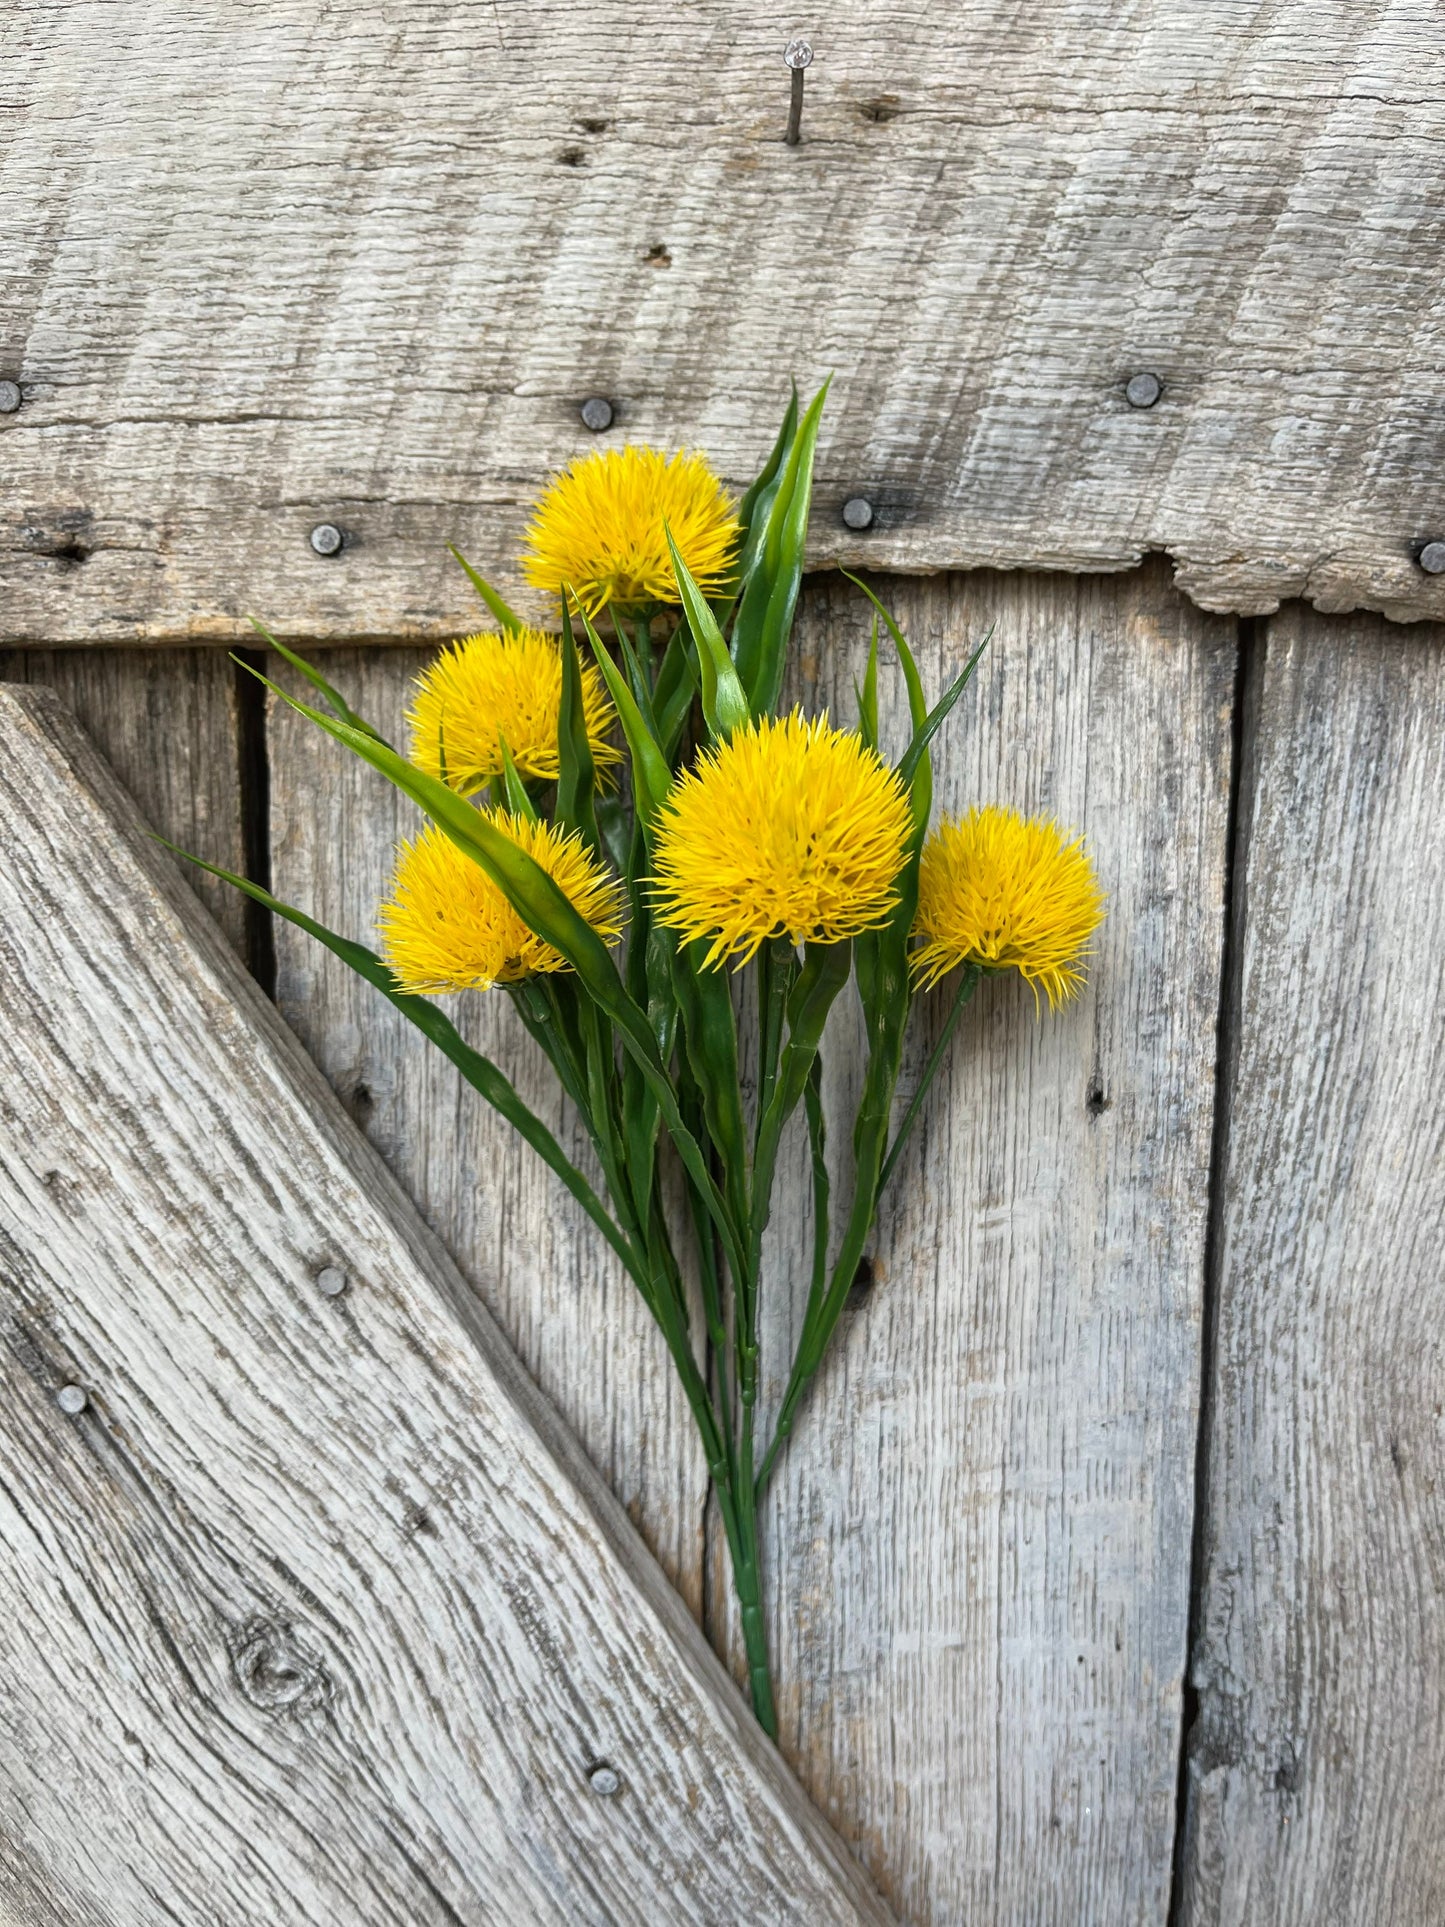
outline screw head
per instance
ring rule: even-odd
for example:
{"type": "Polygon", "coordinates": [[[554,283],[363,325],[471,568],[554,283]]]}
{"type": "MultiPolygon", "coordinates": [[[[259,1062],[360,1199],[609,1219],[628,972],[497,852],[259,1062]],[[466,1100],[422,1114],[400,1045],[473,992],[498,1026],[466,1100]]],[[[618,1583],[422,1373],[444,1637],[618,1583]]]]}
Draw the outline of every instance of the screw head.
{"type": "Polygon", "coordinates": [[[21,390],[15,381],[7,379],[0,381],[0,413],[7,414],[14,413],[20,408],[22,400],[21,390]]]}
{"type": "Polygon", "coordinates": [[[864,531],[872,525],[874,518],[874,511],[870,501],[861,497],[854,497],[845,502],[842,511],[842,520],[850,530],[864,531]]]}
{"type": "Polygon", "coordinates": [[[1162,395],[1163,389],[1160,379],[1151,372],[1140,372],[1130,377],[1125,388],[1125,395],[1129,404],[1136,408],[1146,409],[1155,405],[1162,395]]]}
{"type": "Polygon", "coordinates": [[[343,536],[341,530],[331,523],[323,523],[315,526],[312,530],[309,538],[311,547],[316,554],[327,557],[337,554],[343,546],[343,536]]]}
{"type": "Polygon", "coordinates": [[[1445,574],[1445,540],[1433,540],[1425,545],[1419,553],[1418,559],[1419,565],[1424,571],[1433,575],[1445,574]]]}
{"type": "Polygon", "coordinates": [[[345,1292],[348,1282],[348,1276],[345,1268],[332,1264],[323,1267],[316,1275],[316,1285],[321,1294],[330,1298],[337,1298],[345,1292]]]}
{"type": "Polygon", "coordinates": [[[85,1410],[88,1404],[88,1396],[84,1388],[71,1382],[60,1388],[56,1395],[56,1403],[60,1410],[69,1415],[77,1415],[85,1410]]]}
{"type": "Polygon", "coordinates": [[[784,61],[787,66],[796,71],[804,70],[812,64],[814,56],[812,46],[805,37],[793,37],[787,43],[784,50],[784,61]]]}
{"type": "Polygon", "coordinates": [[[593,1767],[588,1774],[589,1788],[600,1797],[612,1797],[620,1791],[622,1783],[620,1774],[612,1767],[604,1762],[593,1767]]]}
{"type": "Polygon", "coordinates": [[[582,422],[591,432],[598,433],[606,430],[612,424],[614,413],[612,406],[607,399],[600,397],[591,397],[584,401],[579,411],[582,422]]]}

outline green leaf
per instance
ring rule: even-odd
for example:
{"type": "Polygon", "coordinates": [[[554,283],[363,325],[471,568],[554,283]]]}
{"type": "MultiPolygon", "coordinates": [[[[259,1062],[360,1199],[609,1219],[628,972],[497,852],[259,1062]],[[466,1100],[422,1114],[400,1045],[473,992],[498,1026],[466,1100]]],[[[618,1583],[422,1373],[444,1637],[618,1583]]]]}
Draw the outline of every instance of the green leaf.
{"type": "Polygon", "coordinates": [[[578,607],[598,666],[618,714],[631,757],[635,805],[645,832],[650,834],[653,820],[672,784],[671,769],[659,745],[652,734],[632,692],[579,602],[578,607]]]}
{"type": "Polygon", "coordinates": [[[859,733],[865,744],[876,752],[878,747],[879,728],[878,711],[878,619],[875,613],[872,625],[870,649],[863,685],[859,687],[855,684],[859,715],[859,733]]]}
{"type": "MultiPolygon", "coordinates": [[[[895,644],[906,683],[912,727],[915,733],[924,727],[927,717],[927,703],[922,680],[913,652],[891,614],[867,584],[847,570],[842,570],[844,577],[861,590],[873,605],[875,639],[877,618],[881,615],[895,644]]],[[[918,767],[916,779],[909,778],[915,828],[920,836],[926,828],[932,808],[932,763],[925,757],[918,767]]]]}
{"type": "Polygon", "coordinates": [[[775,1086],[760,1121],[754,1171],[751,1216],[752,1252],[757,1255],[770,1213],[773,1175],[782,1130],[803,1096],[815,1062],[830,1009],[850,977],[853,945],[848,941],[829,945],[810,943],[806,946],[803,966],[793,985],[787,1003],[788,1036],[781,1057],[775,1086]]]}
{"type": "Polygon", "coordinates": [[[750,717],[748,699],[714,614],[682,559],[670,530],[664,525],[682,607],[697,650],[704,717],[713,740],[724,741],[750,717]]]}
{"type": "Polygon", "coordinates": [[[734,660],[755,717],[773,713],[782,687],[787,647],[801,579],[811,499],[813,466],[821,415],[830,383],[826,382],[805,413],[791,445],[767,519],[754,566],[741,594],[733,631],[734,660]]]}
{"type": "Polygon", "coordinates": [[[736,1023],[728,972],[703,966],[704,943],[677,943],[672,957],[672,979],[689,1066],[702,1099],[708,1133],[720,1157],[724,1174],[724,1192],[739,1225],[745,1224],[748,1214],[746,1132],[740,1091],[736,1023]]]}
{"type": "Polygon", "coordinates": [[[330,683],[307,661],[278,640],[271,631],[252,615],[248,620],[265,641],[308,681],[320,694],[335,716],[353,727],[366,731],[381,740],[380,733],[350,708],[330,683]]]}
{"type": "Polygon", "coordinates": [[[558,718],[559,772],[554,817],[560,827],[577,830],[591,849],[599,848],[599,832],[595,809],[596,769],[586,723],[580,661],[570,618],[564,601],[561,638],[562,684],[558,718]]]}
{"type": "Polygon", "coordinates": [[[906,784],[913,785],[915,775],[925,762],[927,746],[955,705],[973,674],[994,632],[991,627],[975,652],[935,706],[915,729],[914,737],[898,768],[898,773],[906,784]]]}
{"type": "Polygon", "coordinates": [[[499,743],[503,764],[503,780],[507,807],[511,813],[535,824],[541,819],[527,791],[504,738],[499,736],[499,743]]]}
{"type": "Polygon", "coordinates": [[[497,621],[504,633],[514,634],[519,632],[526,626],[499,595],[468,562],[455,545],[448,545],[449,551],[465,572],[476,592],[497,621]]]}
{"type": "Polygon", "coordinates": [[[772,504],[780,484],[786,458],[797,433],[798,411],[798,393],[794,382],[781,428],[764,466],[739,503],[738,518],[742,534],[737,571],[739,591],[746,586],[755,565],[772,504]]]}
{"type": "Polygon", "coordinates": [[[668,642],[660,666],[654,691],[654,710],[657,726],[657,739],[669,764],[674,761],[698,686],[692,655],[687,645],[691,635],[687,623],[678,624],[668,642]]]}

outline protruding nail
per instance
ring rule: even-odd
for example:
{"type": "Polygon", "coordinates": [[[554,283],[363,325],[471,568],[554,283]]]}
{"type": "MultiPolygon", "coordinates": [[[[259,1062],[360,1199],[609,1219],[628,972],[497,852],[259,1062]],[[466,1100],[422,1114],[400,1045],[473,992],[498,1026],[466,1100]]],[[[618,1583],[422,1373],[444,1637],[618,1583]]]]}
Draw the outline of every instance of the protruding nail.
{"type": "Polygon", "coordinates": [[[615,1769],[604,1762],[592,1767],[588,1775],[589,1788],[599,1797],[612,1797],[619,1792],[622,1784],[621,1777],[615,1769]]]}
{"type": "Polygon", "coordinates": [[[341,530],[331,523],[323,523],[315,526],[310,533],[310,544],[316,554],[327,557],[337,554],[343,546],[343,536],[341,530]]]}
{"type": "Polygon", "coordinates": [[[345,1269],[337,1265],[329,1264],[320,1269],[316,1275],[316,1285],[321,1294],[330,1298],[337,1298],[345,1292],[348,1282],[348,1276],[345,1269]]]}
{"type": "Polygon", "coordinates": [[[0,414],[10,414],[18,411],[22,402],[22,395],[18,384],[12,380],[0,380],[0,414]]]}
{"type": "Polygon", "coordinates": [[[1445,540],[1432,540],[1424,545],[1418,556],[1419,565],[1424,571],[1433,575],[1445,574],[1445,540]]]}
{"type": "Polygon", "coordinates": [[[804,72],[812,63],[814,57],[811,43],[801,36],[789,39],[784,51],[784,62],[791,70],[791,98],[785,143],[793,147],[800,143],[800,132],[804,93],[804,72]]]}
{"type": "Polygon", "coordinates": [[[873,524],[874,512],[872,505],[866,498],[854,497],[845,502],[842,511],[842,520],[849,529],[862,532],[873,524]]]}
{"type": "Polygon", "coordinates": [[[614,413],[611,403],[603,397],[591,397],[584,401],[580,409],[580,416],[583,423],[589,430],[595,433],[603,432],[612,424],[614,413]]]}
{"type": "Polygon", "coordinates": [[[78,1415],[86,1409],[88,1404],[88,1395],[84,1388],[77,1384],[69,1383],[60,1388],[56,1395],[56,1403],[60,1410],[69,1415],[78,1415]]]}
{"type": "Polygon", "coordinates": [[[1126,385],[1125,394],[1128,403],[1135,408],[1146,409],[1155,405],[1163,392],[1161,380],[1153,372],[1140,372],[1130,377],[1126,385]]]}

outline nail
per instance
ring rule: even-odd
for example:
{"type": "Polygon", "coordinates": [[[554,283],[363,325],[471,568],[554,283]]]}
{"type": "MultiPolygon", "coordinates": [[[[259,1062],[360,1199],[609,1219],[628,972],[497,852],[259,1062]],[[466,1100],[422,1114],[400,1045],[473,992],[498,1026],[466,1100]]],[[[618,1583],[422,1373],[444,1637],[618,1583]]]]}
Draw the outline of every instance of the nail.
{"type": "Polygon", "coordinates": [[[21,406],[22,399],[21,390],[16,382],[7,379],[0,382],[0,413],[9,414],[16,412],[21,406]]]}
{"type": "Polygon", "coordinates": [[[1141,372],[1130,377],[1125,388],[1126,398],[1130,405],[1137,408],[1146,409],[1155,405],[1162,395],[1162,383],[1156,375],[1150,372],[1141,372]]]}
{"type": "Polygon", "coordinates": [[[1419,565],[1424,571],[1433,575],[1445,574],[1445,541],[1435,540],[1427,543],[1420,551],[1418,557],[1419,565]]]}
{"type": "Polygon", "coordinates": [[[591,397],[581,405],[580,416],[583,423],[591,432],[598,433],[605,431],[613,422],[613,409],[609,401],[601,397],[591,397]]]}
{"type": "Polygon", "coordinates": [[[621,1777],[615,1769],[603,1762],[592,1768],[588,1775],[589,1786],[594,1793],[601,1797],[611,1797],[618,1793],[621,1787],[621,1777]]]}
{"type": "Polygon", "coordinates": [[[67,1415],[77,1415],[85,1410],[88,1404],[88,1396],[84,1388],[72,1382],[60,1388],[56,1395],[56,1405],[67,1415]]]}
{"type": "Polygon", "coordinates": [[[318,1272],[315,1280],[317,1288],[323,1295],[332,1298],[338,1297],[345,1292],[348,1282],[348,1275],[344,1268],[336,1265],[327,1265],[318,1272]]]}
{"type": "Polygon", "coordinates": [[[856,497],[845,502],[842,511],[842,520],[850,530],[864,531],[872,525],[874,518],[874,511],[872,505],[866,498],[856,497]]]}
{"type": "Polygon", "coordinates": [[[329,523],[320,523],[313,528],[310,535],[310,544],[316,554],[323,556],[332,556],[339,552],[343,545],[343,536],[339,528],[329,523]]]}
{"type": "Polygon", "coordinates": [[[800,131],[804,92],[804,73],[814,59],[812,46],[804,37],[793,37],[787,44],[784,51],[785,64],[792,70],[790,107],[785,144],[796,147],[800,142],[800,131]]]}

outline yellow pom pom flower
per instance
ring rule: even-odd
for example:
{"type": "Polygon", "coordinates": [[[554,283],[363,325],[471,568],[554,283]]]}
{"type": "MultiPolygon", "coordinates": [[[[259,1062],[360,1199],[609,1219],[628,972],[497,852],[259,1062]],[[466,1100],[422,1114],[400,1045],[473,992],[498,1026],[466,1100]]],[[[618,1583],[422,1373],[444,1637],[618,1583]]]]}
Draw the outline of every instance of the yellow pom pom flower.
{"type": "MultiPolygon", "coordinates": [[[[421,994],[483,989],[569,968],[562,955],[531,931],[490,877],[433,825],[414,842],[401,844],[390,897],[379,913],[384,956],[403,990],[421,994]]],[[[625,920],[623,888],[590,853],[578,834],[501,811],[484,811],[484,815],[543,868],[576,909],[607,943],[619,937],[625,920]]]]}
{"type": "Polygon", "coordinates": [[[856,734],[831,727],[826,716],[809,721],[799,711],[784,719],[766,718],[737,730],[728,741],[701,754],[695,769],[681,774],[660,814],[653,869],[659,920],[684,938],[708,941],[708,967],[728,957],[741,967],[770,936],[835,943],[883,923],[898,902],[894,883],[904,864],[911,824],[907,795],[901,781],[856,734]]]}
{"type": "MultiPolygon", "coordinates": [[[[521,776],[554,781],[559,775],[558,722],[562,689],[562,659],[559,638],[526,628],[514,634],[477,633],[445,649],[421,675],[409,714],[412,762],[462,795],[473,794],[502,772],[501,741],[505,741],[521,776]]],[[[600,777],[621,761],[621,752],[608,737],[616,716],[598,670],[584,663],[581,676],[584,723],[600,777]]]]}
{"type": "Polygon", "coordinates": [[[571,464],[543,494],[527,532],[526,578],[533,587],[560,595],[564,584],[570,585],[591,618],[611,604],[625,611],[678,600],[664,526],[669,527],[683,562],[706,595],[720,590],[728,579],[740,533],[734,504],[701,455],[681,451],[670,456],[649,448],[631,447],[594,453],[571,464]]]}
{"type": "Polygon", "coordinates": [[[1104,897],[1079,838],[1069,842],[1051,819],[1025,817],[1012,810],[991,807],[972,810],[960,820],[944,820],[922,850],[915,934],[922,940],[911,956],[916,980],[929,987],[957,964],[971,963],[992,971],[1017,968],[1038,997],[1041,989],[1054,1009],[1075,995],[1086,979],[1081,965],[1088,952],[1088,940],[1104,916],[1104,897]]]}

